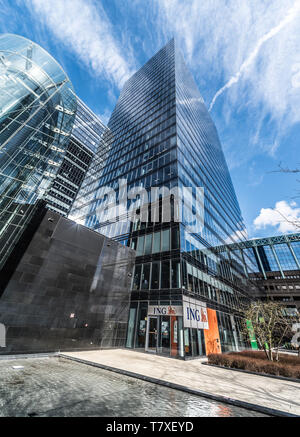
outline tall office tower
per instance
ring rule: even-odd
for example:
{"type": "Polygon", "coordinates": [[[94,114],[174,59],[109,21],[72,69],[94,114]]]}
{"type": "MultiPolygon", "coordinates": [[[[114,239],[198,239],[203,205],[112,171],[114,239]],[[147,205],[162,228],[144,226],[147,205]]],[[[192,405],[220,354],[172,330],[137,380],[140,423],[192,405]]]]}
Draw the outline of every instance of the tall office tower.
{"type": "Polygon", "coordinates": [[[77,110],[73,129],[64,158],[58,170],[57,174],[50,187],[45,197],[48,208],[57,212],[64,216],[68,215],[91,163],[94,155],[102,141],[102,136],[106,128],[99,118],[77,97],[77,110]]]}
{"type": "Polygon", "coordinates": [[[0,190],[0,269],[8,257],[31,216],[26,210],[37,200],[43,197],[57,171],[67,147],[74,120],[76,109],[76,100],[71,82],[59,64],[43,49],[34,43],[20,36],[5,34],[0,37],[0,190]]]}
{"type": "Polygon", "coordinates": [[[112,141],[102,169],[90,185],[89,198],[84,204],[82,195],[82,217],[78,204],[77,216],[89,226],[108,236],[116,239],[136,250],[137,258],[133,277],[127,342],[127,346],[177,357],[199,356],[206,353],[235,350],[244,345],[240,332],[240,306],[248,300],[248,283],[244,271],[242,258],[235,251],[222,253],[220,246],[246,237],[245,228],[217,132],[195,83],[180,54],[173,39],[126,82],[108,125],[112,141]],[[174,190],[169,197],[165,191],[151,198],[152,205],[148,206],[144,188],[148,193],[156,187],[174,190]],[[119,210],[115,220],[114,189],[119,210]],[[123,197],[127,182],[128,197],[123,197]],[[126,220],[126,203],[130,213],[126,220]],[[192,186],[192,193],[183,188],[192,186]],[[133,221],[133,215],[140,218],[133,221]],[[186,195],[179,197],[180,191],[186,195]]]}
{"type": "Polygon", "coordinates": [[[98,118],[96,125],[98,129],[97,143],[97,147],[92,159],[92,161],[86,173],[80,189],[78,193],[68,216],[71,219],[76,221],[80,224],[83,224],[92,229],[98,229],[100,222],[100,213],[96,211],[99,199],[103,192],[103,187],[99,187],[99,175],[101,175],[104,170],[109,155],[113,140],[111,132],[106,126],[101,123],[98,118]]]}

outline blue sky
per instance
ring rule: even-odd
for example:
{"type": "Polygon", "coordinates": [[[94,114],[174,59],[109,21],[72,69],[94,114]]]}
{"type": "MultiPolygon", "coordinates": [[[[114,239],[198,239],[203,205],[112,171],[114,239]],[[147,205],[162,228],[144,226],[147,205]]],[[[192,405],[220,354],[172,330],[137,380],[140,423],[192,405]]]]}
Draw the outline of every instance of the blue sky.
{"type": "Polygon", "coordinates": [[[69,76],[78,95],[106,122],[116,102],[124,81],[175,35],[217,127],[248,231],[250,237],[272,236],[297,230],[290,222],[300,219],[300,201],[296,196],[300,186],[295,174],[271,173],[280,165],[291,168],[300,167],[299,147],[300,125],[300,0],[197,0],[0,0],[0,32],[17,33],[35,41],[49,51],[62,65],[69,76]]]}

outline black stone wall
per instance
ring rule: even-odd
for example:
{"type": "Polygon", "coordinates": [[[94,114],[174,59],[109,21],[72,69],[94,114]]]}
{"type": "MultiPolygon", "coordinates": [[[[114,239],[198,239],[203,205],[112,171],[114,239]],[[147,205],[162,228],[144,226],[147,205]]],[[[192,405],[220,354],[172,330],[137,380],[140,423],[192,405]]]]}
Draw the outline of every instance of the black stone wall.
{"type": "Polygon", "coordinates": [[[116,347],[125,347],[130,295],[131,276],[136,253],[130,249],[99,234],[73,222],[51,211],[47,211],[31,241],[17,265],[0,299],[0,322],[6,326],[6,348],[0,348],[0,354],[60,351],[116,347]]]}

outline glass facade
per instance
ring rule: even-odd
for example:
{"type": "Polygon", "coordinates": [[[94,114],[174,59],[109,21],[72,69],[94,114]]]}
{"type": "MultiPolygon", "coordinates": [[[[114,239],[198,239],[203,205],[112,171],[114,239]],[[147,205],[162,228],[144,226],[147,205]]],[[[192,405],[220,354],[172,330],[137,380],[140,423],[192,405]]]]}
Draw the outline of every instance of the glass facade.
{"type": "Polygon", "coordinates": [[[57,175],[52,184],[45,198],[49,209],[53,210],[65,216],[69,214],[82,183],[100,143],[102,135],[106,128],[98,117],[77,97],[77,110],[74,125],[64,158],[58,170],[57,175]]]}
{"type": "Polygon", "coordinates": [[[276,255],[274,253],[274,248],[271,246],[262,246],[258,247],[258,253],[265,270],[268,271],[278,271],[280,268],[276,259],[276,255]]]}
{"type": "Polygon", "coordinates": [[[30,219],[30,214],[25,214],[26,206],[43,197],[55,177],[64,155],[72,129],[76,110],[76,99],[70,81],[58,63],[44,50],[34,43],[20,36],[5,34],[0,37],[0,195],[0,268],[11,252],[17,238],[24,227],[25,221],[30,219]]]}
{"type": "MultiPolygon", "coordinates": [[[[102,195],[103,191],[102,187],[99,187],[99,176],[105,167],[111,147],[112,137],[110,130],[100,122],[98,118],[92,122],[95,123],[96,131],[94,137],[96,133],[97,140],[95,146],[93,158],[88,170],[85,174],[81,187],[77,195],[69,214],[69,218],[92,229],[98,229],[100,216],[96,212],[99,197],[102,195]]],[[[75,135],[77,135],[82,131],[79,128],[75,135]]],[[[77,140],[82,141],[82,137],[77,140]]],[[[88,137],[85,136],[85,142],[88,137]]]]}
{"type": "Polygon", "coordinates": [[[282,270],[297,270],[297,264],[295,259],[288,245],[284,244],[278,244],[274,246],[274,247],[278,260],[282,270]]]}
{"type": "Polygon", "coordinates": [[[246,271],[248,276],[256,286],[252,286],[251,291],[252,295],[266,301],[269,299],[282,303],[286,309],[286,314],[294,315],[300,312],[300,233],[296,234],[290,234],[266,238],[257,239],[230,245],[231,250],[239,251],[246,261],[246,271]]]}
{"type": "MultiPolygon", "coordinates": [[[[249,300],[249,287],[244,259],[240,251],[220,250],[231,241],[246,239],[246,231],[217,132],[195,83],[173,39],[126,82],[109,122],[106,146],[98,152],[102,165],[93,174],[93,179],[87,177],[83,184],[84,190],[80,192],[73,213],[88,226],[136,250],[137,258],[132,281],[131,308],[129,320],[128,347],[154,349],[160,353],[179,356],[195,356],[207,353],[208,339],[204,340],[205,329],[186,327],[183,315],[149,315],[149,308],[154,305],[163,308],[183,308],[183,296],[193,296],[212,310],[217,324],[217,311],[225,316],[219,316],[219,323],[234,314],[236,321],[235,326],[239,327],[239,309],[241,304],[249,300]],[[177,188],[183,192],[185,187],[191,187],[190,196],[182,200],[173,195],[177,188]],[[161,192],[149,208],[147,202],[152,188],[160,188],[161,192]],[[196,186],[205,190],[198,210],[196,186]],[[118,206],[117,219],[112,219],[114,207],[114,198],[118,206]],[[124,202],[123,191],[125,184],[129,194],[124,202]],[[173,190],[169,197],[162,188],[173,190]],[[183,211],[182,217],[177,221],[178,210],[183,211]],[[200,216],[195,229],[193,218],[200,216]],[[170,204],[169,210],[164,209],[165,202],[170,204]],[[136,220],[129,220],[134,212],[136,220]],[[127,217],[126,210],[131,212],[127,217]]],[[[221,344],[229,344],[231,340],[224,334],[220,340],[221,344]]],[[[234,328],[224,322],[227,331],[234,328]]],[[[239,347],[237,338],[234,347],[239,347]]]]}
{"type": "Polygon", "coordinates": [[[252,248],[248,247],[247,249],[241,247],[239,250],[244,252],[252,252],[252,256],[256,259],[256,263],[251,265],[251,269],[248,267],[248,273],[257,272],[259,271],[265,275],[269,272],[280,272],[284,277],[284,272],[287,271],[299,270],[300,264],[300,241],[293,241],[294,238],[300,239],[300,234],[294,234],[290,236],[274,237],[267,239],[263,239],[262,243],[258,240],[253,240],[252,248]],[[278,238],[281,238],[282,241],[278,241],[278,238]],[[291,240],[289,241],[284,241],[285,240],[291,240]]]}

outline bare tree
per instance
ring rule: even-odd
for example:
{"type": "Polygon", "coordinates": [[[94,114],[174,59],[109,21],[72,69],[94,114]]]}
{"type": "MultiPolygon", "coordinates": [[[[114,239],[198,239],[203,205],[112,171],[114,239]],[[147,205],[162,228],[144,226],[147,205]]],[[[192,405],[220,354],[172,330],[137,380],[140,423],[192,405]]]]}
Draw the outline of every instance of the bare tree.
{"type": "MultiPolygon", "coordinates": [[[[297,168],[292,169],[287,167],[283,167],[282,163],[281,162],[278,166],[278,170],[276,170],[269,173],[277,173],[292,174],[296,174],[300,173],[300,168],[295,167],[297,168]]],[[[279,211],[277,211],[281,216],[284,220],[284,221],[293,225],[296,229],[300,229],[300,220],[298,219],[291,220],[279,211]]],[[[295,199],[300,197],[300,190],[296,190],[296,195],[291,198],[295,199]]],[[[297,182],[300,183],[300,179],[297,179],[297,182]]]]}
{"type": "Polygon", "coordinates": [[[281,213],[283,212],[277,211],[282,217],[283,218],[285,222],[292,224],[296,229],[300,229],[300,221],[299,219],[291,220],[285,216],[285,215],[281,213]]]}
{"type": "MultiPolygon", "coordinates": [[[[269,300],[271,301],[259,301],[251,302],[248,306],[244,308],[243,312],[244,318],[252,323],[253,331],[260,349],[264,351],[269,361],[274,361],[273,349],[276,352],[275,360],[279,362],[279,349],[285,340],[293,337],[292,325],[300,321],[299,316],[288,316],[285,308],[282,304],[269,300]]],[[[245,322],[244,333],[249,339],[249,328],[245,322]]]]}

